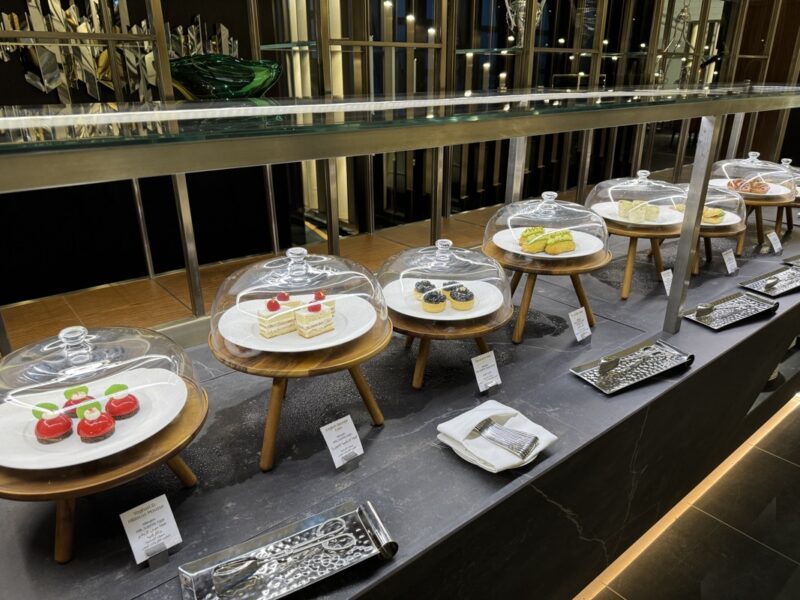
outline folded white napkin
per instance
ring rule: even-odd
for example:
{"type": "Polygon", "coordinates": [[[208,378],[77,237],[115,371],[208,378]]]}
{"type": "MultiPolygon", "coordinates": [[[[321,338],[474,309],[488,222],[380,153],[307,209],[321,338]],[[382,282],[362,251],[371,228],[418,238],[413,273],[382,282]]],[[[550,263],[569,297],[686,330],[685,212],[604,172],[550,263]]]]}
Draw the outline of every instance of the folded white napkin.
{"type": "Polygon", "coordinates": [[[557,439],[555,435],[531,421],[517,411],[494,400],[490,400],[469,411],[438,425],[438,439],[449,446],[462,458],[488,471],[495,473],[505,470],[522,466],[535,460],[539,453],[550,445],[557,439]],[[473,428],[486,418],[490,418],[497,424],[537,436],[539,443],[534,453],[525,460],[479,435],[473,428]]]}

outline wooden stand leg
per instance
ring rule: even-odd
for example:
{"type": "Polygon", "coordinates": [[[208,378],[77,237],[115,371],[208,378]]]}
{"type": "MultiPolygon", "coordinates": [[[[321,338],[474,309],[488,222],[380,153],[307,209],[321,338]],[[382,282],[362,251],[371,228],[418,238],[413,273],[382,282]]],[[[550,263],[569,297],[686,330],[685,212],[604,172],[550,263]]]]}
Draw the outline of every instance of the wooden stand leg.
{"type": "Polygon", "coordinates": [[[707,238],[703,238],[704,241],[706,260],[707,263],[711,263],[713,256],[711,238],[707,238]]]}
{"type": "Polygon", "coordinates": [[[414,339],[416,339],[412,336],[408,335],[407,337],[406,335],[405,347],[406,349],[410,349],[413,345],[414,339]]]}
{"type": "Polygon", "coordinates": [[[185,487],[190,488],[198,484],[198,479],[191,469],[179,455],[177,455],[167,461],[168,466],[178,478],[185,487]]]}
{"type": "Polygon", "coordinates": [[[537,275],[530,272],[527,276],[525,287],[519,308],[519,312],[512,336],[512,340],[516,345],[522,342],[527,315],[530,307],[537,275]]]}
{"type": "Polygon", "coordinates": [[[489,353],[490,349],[487,343],[484,338],[480,337],[476,337],[475,340],[479,350],[482,354],[489,353]]]}
{"type": "Polygon", "coordinates": [[[775,232],[780,236],[781,234],[781,229],[783,221],[784,207],[781,206],[776,208],[775,232]]]}
{"type": "Polygon", "coordinates": [[[585,310],[588,322],[591,327],[594,327],[596,323],[589,301],[581,282],[579,274],[571,274],[570,277],[578,299],[581,305],[585,310]]]}
{"type": "Polygon", "coordinates": [[[654,265],[657,272],[659,274],[664,270],[663,265],[663,261],[660,249],[661,240],[650,238],[651,246],[651,250],[653,257],[654,261],[654,265]]]}
{"type": "Polygon", "coordinates": [[[515,271],[511,279],[510,286],[510,290],[512,298],[515,293],[523,274],[521,271],[515,271]]]}
{"type": "Polygon", "coordinates": [[[421,338],[418,354],[412,381],[412,386],[416,389],[421,389],[423,384],[425,370],[430,348],[430,338],[421,338]]]}
{"type": "Polygon", "coordinates": [[[629,244],[621,291],[621,299],[626,301],[629,296],[632,282],[637,246],[637,238],[629,238],[629,244]]]}
{"type": "Polygon", "coordinates": [[[54,558],[58,563],[63,564],[70,561],[72,557],[75,508],[76,498],[69,498],[56,500],[55,544],[54,558]]]}
{"type": "Polygon", "coordinates": [[[735,254],[738,257],[742,256],[746,239],[746,229],[738,236],[735,254]]]}
{"type": "Polygon", "coordinates": [[[273,468],[274,460],[274,455],[276,440],[282,406],[285,395],[287,384],[287,378],[274,378],[271,391],[263,438],[261,456],[259,463],[261,471],[268,471],[273,468]]]}
{"type": "Polygon", "coordinates": [[[793,216],[792,209],[795,206],[787,206],[785,212],[787,232],[791,232],[793,229],[793,216]]]}
{"type": "Polygon", "coordinates": [[[756,217],[756,221],[757,241],[759,245],[763,245],[765,237],[764,232],[762,211],[761,207],[755,207],[754,210],[756,217]]]}
{"type": "Polygon", "coordinates": [[[379,426],[384,424],[384,418],[375,398],[358,365],[349,369],[350,374],[361,396],[364,403],[372,418],[374,425],[379,426]]]}

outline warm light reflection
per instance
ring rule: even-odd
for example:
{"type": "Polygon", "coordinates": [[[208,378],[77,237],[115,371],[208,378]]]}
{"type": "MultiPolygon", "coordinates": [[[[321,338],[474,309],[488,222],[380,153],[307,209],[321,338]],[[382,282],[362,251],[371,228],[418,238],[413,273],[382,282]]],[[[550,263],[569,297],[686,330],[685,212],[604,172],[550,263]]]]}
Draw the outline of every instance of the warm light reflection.
{"type": "Polygon", "coordinates": [[[615,579],[626,569],[683,514],[717,483],[768,434],[794,410],[800,407],[800,394],[791,399],[775,414],[703,480],[610,565],[580,593],[576,596],[576,600],[590,600],[604,590],[605,586],[615,579]]]}

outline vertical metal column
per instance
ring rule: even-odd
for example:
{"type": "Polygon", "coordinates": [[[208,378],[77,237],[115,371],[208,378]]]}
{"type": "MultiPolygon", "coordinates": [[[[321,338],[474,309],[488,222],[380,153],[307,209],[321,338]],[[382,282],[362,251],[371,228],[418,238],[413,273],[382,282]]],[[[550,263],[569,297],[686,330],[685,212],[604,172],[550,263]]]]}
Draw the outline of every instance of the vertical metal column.
{"type": "MultiPolygon", "coordinates": [[[[591,62],[589,77],[589,89],[598,88],[602,61],[602,51],[609,0],[599,0],[597,5],[591,62]]],[[[581,134],[581,151],[576,191],[575,201],[582,205],[585,198],[595,130],[584,130],[581,134]]]]}
{"type": "MultiPolygon", "coordinates": [[[[262,174],[264,182],[265,199],[267,205],[268,223],[271,242],[271,248],[273,253],[277,254],[280,249],[280,244],[278,231],[277,212],[275,200],[271,165],[264,165],[262,174]]],[[[261,58],[261,47],[258,4],[258,0],[247,0],[246,4],[249,34],[250,40],[250,51],[251,59],[256,60],[261,58]]]]}
{"type": "MultiPolygon", "coordinates": [[[[777,126],[778,136],[772,158],[773,161],[778,161],[781,157],[782,148],[789,120],[790,110],[783,110],[779,112],[777,126]]],[[[791,61],[788,72],[787,82],[793,83],[798,81],[798,77],[800,77],[800,28],[798,32],[795,42],[791,61]]]]}
{"type": "Polygon", "coordinates": [[[339,209],[337,178],[338,176],[335,157],[317,161],[318,176],[324,180],[328,184],[320,188],[324,196],[324,205],[326,209],[327,225],[327,241],[328,253],[334,255],[339,255],[340,251],[339,226],[339,209]]]}
{"type": "MultiPolygon", "coordinates": [[[[525,169],[529,142],[528,137],[518,137],[510,139],[509,144],[504,201],[507,204],[521,200],[524,186],[525,169]]],[[[531,25],[535,22],[532,2],[527,2],[526,6],[525,23],[528,24],[523,42],[522,53],[518,56],[519,60],[516,64],[514,78],[514,87],[523,90],[530,90],[533,78],[535,36],[536,28],[531,25]]],[[[526,108],[528,104],[522,104],[519,108],[526,108]]]]}
{"type": "MultiPolygon", "coordinates": [[[[765,82],[772,53],[783,0],[773,0],[773,5],[769,8],[773,15],[770,20],[764,47],[765,53],[767,57],[762,63],[756,84],[762,86],[765,82]]],[[[746,151],[750,151],[752,147],[759,114],[755,112],[750,115],[747,133],[745,139],[745,147],[746,151]]]]}
{"type": "Polygon", "coordinates": [[[2,312],[0,312],[0,356],[4,356],[8,354],[12,351],[7,329],[4,320],[2,316],[2,312]]]}
{"type": "Polygon", "coordinates": [[[140,186],[138,179],[132,179],[131,182],[137,216],[144,253],[148,276],[152,279],[155,275],[149,238],[144,211],[140,186]]]}
{"type": "Polygon", "coordinates": [[[702,118],[691,178],[689,186],[685,213],[680,235],[674,271],[663,328],[665,332],[676,334],[680,329],[681,313],[685,300],[695,256],[708,183],[713,161],[713,155],[720,138],[721,122],[716,116],[702,118]]]}
{"type": "MultiPolygon", "coordinates": [[[[629,49],[633,19],[633,11],[635,0],[627,0],[622,22],[622,28],[619,47],[622,52],[621,60],[617,60],[617,70],[614,84],[616,88],[620,87],[625,84],[625,77],[627,66],[627,57],[629,49]]],[[[616,148],[618,136],[618,128],[613,128],[610,132],[608,139],[608,147],[604,177],[609,180],[613,175],[613,169],[616,153],[616,148]]]]}
{"type": "Polygon", "coordinates": [[[742,132],[745,113],[735,113],[733,122],[728,141],[728,144],[725,158],[735,158],[737,154],[740,137],[742,132]]]}
{"type": "MultiPolygon", "coordinates": [[[[196,316],[203,316],[205,312],[196,245],[185,172],[172,175],[172,181],[181,232],[181,238],[191,302],[192,313],[196,316]]],[[[174,100],[172,84],[161,0],[145,0],[148,19],[155,35],[154,54],[159,93],[162,102],[174,100]]],[[[177,133],[177,124],[171,122],[168,126],[172,132],[177,133]]]]}
{"type": "Polygon", "coordinates": [[[432,194],[433,192],[432,202],[430,240],[432,245],[442,236],[442,212],[441,210],[444,187],[444,147],[437,147],[432,150],[433,154],[432,164],[434,169],[432,177],[432,194]]]}

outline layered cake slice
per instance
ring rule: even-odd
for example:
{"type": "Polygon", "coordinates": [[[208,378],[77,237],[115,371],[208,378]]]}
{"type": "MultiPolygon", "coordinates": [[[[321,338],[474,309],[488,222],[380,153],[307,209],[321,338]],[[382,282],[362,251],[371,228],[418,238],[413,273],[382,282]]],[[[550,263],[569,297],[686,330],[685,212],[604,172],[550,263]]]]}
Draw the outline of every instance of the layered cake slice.
{"type": "Polygon", "coordinates": [[[330,331],[334,331],[334,323],[333,319],[334,313],[331,307],[317,301],[309,304],[303,308],[296,310],[294,317],[297,331],[303,338],[311,338],[330,331]]]}
{"type": "Polygon", "coordinates": [[[258,311],[258,316],[259,334],[263,337],[268,339],[296,331],[295,316],[295,312],[302,302],[288,300],[280,303],[276,298],[266,301],[265,310],[258,311]]]}

